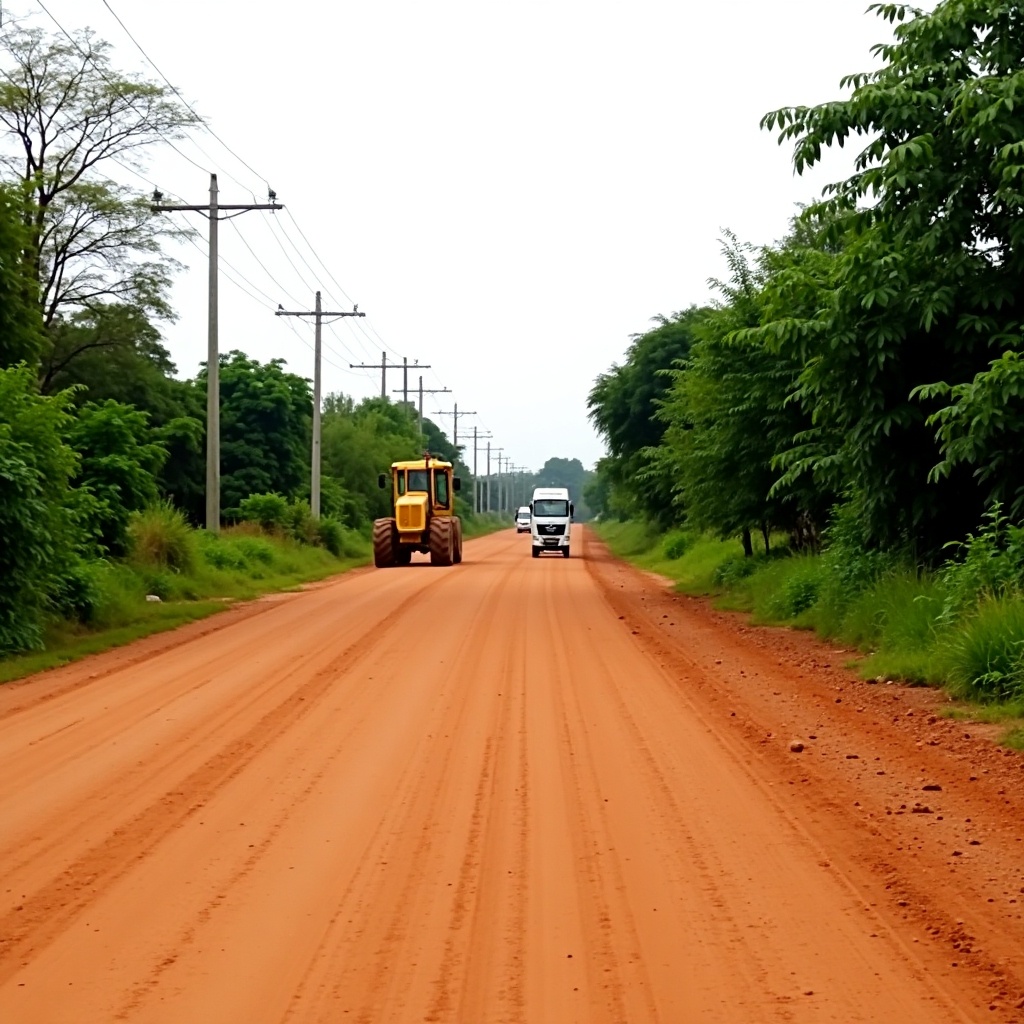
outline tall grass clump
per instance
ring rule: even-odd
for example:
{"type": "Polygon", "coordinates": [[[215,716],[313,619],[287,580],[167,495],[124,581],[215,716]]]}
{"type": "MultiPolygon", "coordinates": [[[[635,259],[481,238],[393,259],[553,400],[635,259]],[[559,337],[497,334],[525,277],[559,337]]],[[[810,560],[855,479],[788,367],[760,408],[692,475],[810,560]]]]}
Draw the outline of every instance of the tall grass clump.
{"type": "Polygon", "coordinates": [[[175,572],[189,573],[197,565],[198,549],[195,531],[189,524],[184,515],[169,502],[164,501],[131,515],[127,529],[129,560],[136,564],[165,568],[175,572]]]}
{"type": "Polygon", "coordinates": [[[985,703],[1019,701],[1024,699],[1024,598],[1002,598],[986,599],[970,617],[961,622],[950,635],[945,646],[945,660],[950,692],[955,696],[985,703]]]}

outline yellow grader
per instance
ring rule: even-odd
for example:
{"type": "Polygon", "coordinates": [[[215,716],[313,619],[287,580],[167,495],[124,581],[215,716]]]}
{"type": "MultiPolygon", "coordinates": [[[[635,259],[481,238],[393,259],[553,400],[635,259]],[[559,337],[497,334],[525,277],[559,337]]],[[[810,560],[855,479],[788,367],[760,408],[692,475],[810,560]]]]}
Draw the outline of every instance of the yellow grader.
{"type": "Polygon", "coordinates": [[[454,514],[455,494],[460,488],[460,478],[453,476],[453,463],[437,460],[426,452],[421,460],[394,462],[389,476],[383,473],[377,478],[381,489],[391,486],[394,516],[375,520],[373,527],[374,566],[384,568],[410,564],[413,551],[429,553],[431,564],[448,566],[462,561],[462,526],[460,518],[454,514]]]}

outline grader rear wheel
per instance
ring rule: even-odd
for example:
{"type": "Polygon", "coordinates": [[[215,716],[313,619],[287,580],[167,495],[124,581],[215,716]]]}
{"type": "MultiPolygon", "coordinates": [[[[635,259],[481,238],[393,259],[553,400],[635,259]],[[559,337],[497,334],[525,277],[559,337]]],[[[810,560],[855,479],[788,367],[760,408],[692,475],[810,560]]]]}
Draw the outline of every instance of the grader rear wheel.
{"type": "Polygon", "coordinates": [[[374,520],[372,537],[373,545],[374,563],[377,568],[392,567],[397,564],[395,547],[397,538],[395,537],[396,527],[394,518],[387,518],[374,520]]]}
{"type": "Polygon", "coordinates": [[[430,524],[429,539],[430,560],[432,565],[449,566],[453,563],[453,531],[450,517],[439,517],[433,519],[430,524]]]}

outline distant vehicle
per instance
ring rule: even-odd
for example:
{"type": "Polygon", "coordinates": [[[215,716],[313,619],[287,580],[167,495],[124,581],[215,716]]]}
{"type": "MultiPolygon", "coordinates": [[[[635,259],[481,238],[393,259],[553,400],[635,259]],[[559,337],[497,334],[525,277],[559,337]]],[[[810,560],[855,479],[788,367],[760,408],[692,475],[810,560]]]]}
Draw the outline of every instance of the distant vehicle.
{"type": "Polygon", "coordinates": [[[560,553],[566,558],[570,558],[570,530],[574,508],[567,488],[536,488],[533,493],[533,499],[530,504],[531,516],[531,554],[535,559],[544,551],[560,553]]]}
{"type": "Polygon", "coordinates": [[[517,533],[530,532],[531,520],[531,512],[529,506],[522,506],[517,511],[515,518],[517,533]]]}

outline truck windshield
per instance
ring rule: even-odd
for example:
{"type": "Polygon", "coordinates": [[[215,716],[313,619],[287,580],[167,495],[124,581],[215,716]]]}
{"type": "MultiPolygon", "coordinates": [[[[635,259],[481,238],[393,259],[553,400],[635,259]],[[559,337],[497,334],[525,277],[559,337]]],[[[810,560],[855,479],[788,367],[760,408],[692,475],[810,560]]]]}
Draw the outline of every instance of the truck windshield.
{"type": "Polygon", "coordinates": [[[568,517],[568,501],[561,499],[538,499],[534,501],[533,515],[540,517],[568,517]]]}

